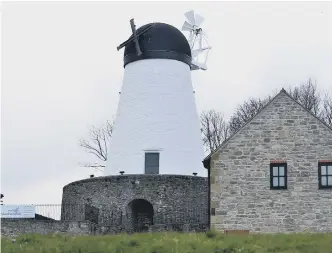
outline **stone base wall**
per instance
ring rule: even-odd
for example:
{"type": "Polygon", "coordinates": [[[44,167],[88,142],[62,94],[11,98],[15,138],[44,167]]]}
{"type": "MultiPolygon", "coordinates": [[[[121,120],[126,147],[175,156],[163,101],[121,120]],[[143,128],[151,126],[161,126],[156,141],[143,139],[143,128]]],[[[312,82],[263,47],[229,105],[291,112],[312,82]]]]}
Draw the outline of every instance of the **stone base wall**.
{"type": "MultiPolygon", "coordinates": [[[[99,235],[114,234],[126,232],[132,233],[132,231],[127,231],[122,225],[116,226],[107,226],[97,225],[88,221],[68,221],[46,220],[24,219],[1,219],[1,236],[16,236],[29,233],[44,234],[62,233],[66,233],[74,235],[99,235]]],[[[159,225],[153,225],[149,227],[148,232],[206,232],[209,228],[207,224],[161,224],[159,225]]]]}
{"type": "Polygon", "coordinates": [[[46,220],[24,219],[1,219],[1,236],[15,236],[23,234],[34,233],[40,234],[61,233],[67,233],[75,235],[86,235],[93,234],[94,228],[94,224],[87,221],[66,221],[46,220]]]}
{"type": "MultiPolygon", "coordinates": [[[[158,232],[205,232],[209,230],[209,226],[206,224],[157,224],[159,225],[155,225],[149,226],[149,227],[147,232],[151,233],[158,232]]],[[[126,232],[131,233],[134,231],[126,231],[124,227],[120,226],[96,226],[95,235],[100,235],[113,234],[126,232]]]]}
{"type": "Polygon", "coordinates": [[[126,175],[99,177],[90,178],[70,183],[63,188],[62,209],[61,220],[76,220],[74,221],[88,220],[95,223],[99,226],[105,226],[105,230],[118,231],[118,227],[122,227],[125,232],[136,231],[140,230],[140,226],[135,226],[142,223],[139,218],[135,223],[133,217],[141,217],[142,213],[151,213],[148,224],[204,224],[208,223],[209,210],[208,209],[208,179],[203,177],[193,176],[169,175],[156,175],[144,174],[142,175],[126,175]],[[138,212],[138,206],[147,205],[151,207],[152,212],[146,210],[138,212]]]}
{"type": "Polygon", "coordinates": [[[115,234],[122,233],[126,232],[124,227],[122,225],[114,226],[96,225],[94,232],[95,235],[100,235],[115,234]]]}
{"type": "Polygon", "coordinates": [[[205,232],[209,230],[209,226],[206,224],[171,224],[163,225],[165,224],[161,224],[159,225],[153,225],[149,227],[149,232],[205,232]]]}

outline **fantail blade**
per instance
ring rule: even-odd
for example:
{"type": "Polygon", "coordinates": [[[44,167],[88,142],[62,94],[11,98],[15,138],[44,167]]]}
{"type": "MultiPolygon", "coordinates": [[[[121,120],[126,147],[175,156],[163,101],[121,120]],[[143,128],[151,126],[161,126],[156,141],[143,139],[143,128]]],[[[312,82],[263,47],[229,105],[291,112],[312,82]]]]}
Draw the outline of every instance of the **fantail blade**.
{"type": "Polygon", "coordinates": [[[191,25],[195,25],[195,15],[194,11],[189,11],[185,13],[185,15],[187,19],[191,25]]]}
{"type": "Polygon", "coordinates": [[[197,14],[195,14],[195,25],[198,27],[201,25],[204,20],[205,19],[201,16],[197,14]]]}
{"type": "Polygon", "coordinates": [[[182,27],[182,31],[192,31],[194,29],[192,25],[186,21],[185,21],[182,27]]]}

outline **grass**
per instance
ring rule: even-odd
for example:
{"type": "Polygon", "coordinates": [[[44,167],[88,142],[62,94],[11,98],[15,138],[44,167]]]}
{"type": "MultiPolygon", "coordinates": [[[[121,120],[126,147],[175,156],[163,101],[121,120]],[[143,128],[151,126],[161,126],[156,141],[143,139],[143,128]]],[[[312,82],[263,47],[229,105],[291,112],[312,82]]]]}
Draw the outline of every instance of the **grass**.
{"type": "Polygon", "coordinates": [[[212,232],[206,233],[155,233],[137,234],[129,235],[125,234],[102,236],[83,236],[57,235],[39,235],[33,234],[18,236],[13,243],[10,238],[2,238],[1,252],[4,253],[105,253],[332,253],[332,234],[303,234],[253,235],[228,235],[212,232]]]}

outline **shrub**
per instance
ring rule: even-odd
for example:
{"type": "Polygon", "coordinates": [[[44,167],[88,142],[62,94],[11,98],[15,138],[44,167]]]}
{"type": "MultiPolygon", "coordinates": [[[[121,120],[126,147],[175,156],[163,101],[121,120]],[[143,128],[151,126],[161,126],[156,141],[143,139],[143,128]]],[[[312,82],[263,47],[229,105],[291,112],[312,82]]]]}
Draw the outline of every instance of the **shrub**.
{"type": "Polygon", "coordinates": [[[209,231],[207,232],[206,233],[206,237],[209,238],[215,238],[217,234],[215,231],[209,231]]]}

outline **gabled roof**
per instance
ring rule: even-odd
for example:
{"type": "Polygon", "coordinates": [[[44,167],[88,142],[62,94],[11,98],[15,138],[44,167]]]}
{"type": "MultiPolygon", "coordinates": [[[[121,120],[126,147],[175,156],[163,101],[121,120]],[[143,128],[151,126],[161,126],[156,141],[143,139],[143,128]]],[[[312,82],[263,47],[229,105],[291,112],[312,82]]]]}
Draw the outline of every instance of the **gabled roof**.
{"type": "Polygon", "coordinates": [[[282,94],[284,94],[286,95],[296,103],[300,106],[312,116],[322,123],[325,126],[330,130],[332,131],[332,128],[326,124],[326,123],[316,116],[310,111],[304,107],[304,106],[294,99],[291,95],[286,92],[284,88],[282,88],[280,92],[264,106],[249,120],[240,128],[232,135],[227,139],[223,142],[222,142],[220,146],[211,152],[203,161],[204,165],[205,165],[207,160],[208,160],[217,152],[221,149],[239,132],[246,126],[251,123],[252,119],[253,120],[267,108],[274,100],[282,94]]]}

